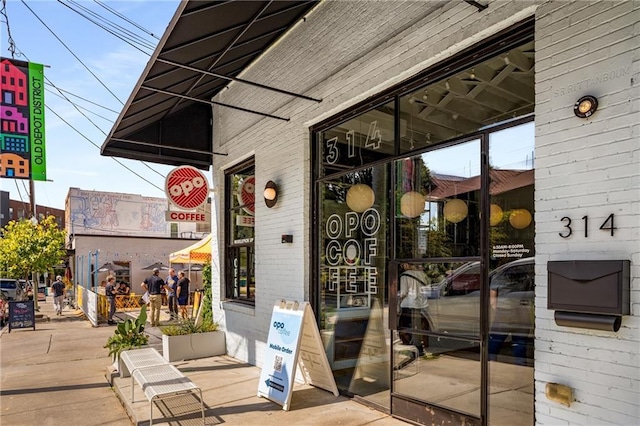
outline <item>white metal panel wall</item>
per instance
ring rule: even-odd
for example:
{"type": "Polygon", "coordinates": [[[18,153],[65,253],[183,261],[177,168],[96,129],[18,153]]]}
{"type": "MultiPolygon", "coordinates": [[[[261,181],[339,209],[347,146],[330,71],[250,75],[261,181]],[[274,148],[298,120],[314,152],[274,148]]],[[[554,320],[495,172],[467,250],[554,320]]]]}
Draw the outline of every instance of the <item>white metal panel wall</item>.
{"type": "Polygon", "coordinates": [[[640,2],[548,2],[536,11],[536,263],[536,423],[555,425],[572,424],[591,425],[614,424],[623,425],[640,424],[640,88],[640,2]],[[546,262],[550,260],[578,260],[623,259],[631,261],[631,315],[623,317],[621,329],[617,333],[556,326],[552,311],[547,309],[547,287],[546,262]],[[562,383],[573,388],[576,401],[569,407],[548,401],[544,394],[545,385],[550,382],[562,383]],[[597,95],[600,108],[590,119],[578,119],[573,112],[573,104],[581,95],[597,95]],[[615,214],[615,236],[598,228],[611,213],[615,214]],[[570,238],[559,237],[558,232],[567,233],[560,218],[572,217],[574,229],[570,238]],[[584,215],[588,216],[588,235],[584,236],[584,215]]]}

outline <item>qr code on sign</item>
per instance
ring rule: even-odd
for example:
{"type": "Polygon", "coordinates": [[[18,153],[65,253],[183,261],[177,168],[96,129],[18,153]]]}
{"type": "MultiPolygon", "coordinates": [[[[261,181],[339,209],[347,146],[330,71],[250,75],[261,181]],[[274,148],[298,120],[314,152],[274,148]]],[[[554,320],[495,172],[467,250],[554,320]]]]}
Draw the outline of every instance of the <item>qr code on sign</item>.
{"type": "Polygon", "coordinates": [[[275,355],[274,366],[275,367],[273,367],[276,372],[280,372],[282,371],[283,357],[278,355],[275,355]]]}

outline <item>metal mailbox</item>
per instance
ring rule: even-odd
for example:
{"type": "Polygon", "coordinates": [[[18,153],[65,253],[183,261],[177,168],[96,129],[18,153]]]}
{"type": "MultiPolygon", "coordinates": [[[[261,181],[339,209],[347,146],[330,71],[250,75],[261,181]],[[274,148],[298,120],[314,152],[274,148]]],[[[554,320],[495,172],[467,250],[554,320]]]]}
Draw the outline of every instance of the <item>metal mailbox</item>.
{"type": "Polygon", "coordinates": [[[549,261],[547,265],[548,275],[548,308],[556,310],[555,319],[558,325],[616,331],[620,328],[621,316],[630,314],[630,262],[626,260],[576,260],[572,261],[549,261]]]}

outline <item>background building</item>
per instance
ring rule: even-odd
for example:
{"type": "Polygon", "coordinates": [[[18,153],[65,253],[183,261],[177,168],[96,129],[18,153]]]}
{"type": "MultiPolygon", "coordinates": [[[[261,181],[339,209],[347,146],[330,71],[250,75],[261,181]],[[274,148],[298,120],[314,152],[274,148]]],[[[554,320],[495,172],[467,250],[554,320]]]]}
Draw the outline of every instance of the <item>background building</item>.
{"type": "MultiPolygon", "coordinates": [[[[13,220],[18,221],[22,219],[27,219],[31,218],[32,214],[30,203],[17,200],[9,200],[9,192],[4,191],[0,191],[0,211],[2,214],[1,218],[0,227],[4,227],[8,222],[13,220]]],[[[45,206],[37,205],[36,210],[39,220],[49,216],[54,216],[59,228],[65,228],[65,211],[61,209],[45,206]]]]}
{"type": "MultiPolygon", "coordinates": [[[[165,211],[173,209],[166,199],[114,192],[89,191],[76,188],[70,188],[65,204],[68,219],[66,228],[69,238],[68,247],[74,254],[71,266],[76,276],[76,282],[83,285],[89,280],[89,286],[96,286],[109,275],[109,270],[99,271],[96,275],[92,274],[93,270],[107,263],[115,265],[113,271],[119,280],[123,280],[131,284],[131,291],[138,293],[141,291],[141,282],[151,274],[151,268],[143,269],[157,262],[169,265],[169,254],[191,245],[195,240],[199,240],[210,232],[210,207],[204,206],[200,210],[206,213],[206,221],[202,223],[188,223],[166,222],[165,211]]],[[[196,279],[196,286],[201,286],[201,277],[194,274],[192,278],[196,279]]]]}

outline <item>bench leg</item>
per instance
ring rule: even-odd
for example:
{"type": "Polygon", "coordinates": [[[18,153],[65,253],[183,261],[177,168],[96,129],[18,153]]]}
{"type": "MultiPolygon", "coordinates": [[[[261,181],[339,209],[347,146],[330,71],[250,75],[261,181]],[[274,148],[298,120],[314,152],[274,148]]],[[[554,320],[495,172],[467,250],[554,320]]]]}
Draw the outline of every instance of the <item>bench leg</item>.
{"type": "Polygon", "coordinates": [[[149,425],[151,426],[153,421],[153,397],[150,401],[150,414],[149,425]]]}
{"type": "Polygon", "coordinates": [[[202,390],[200,389],[198,389],[200,394],[201,405],[201,409],[203,422],[203,426],[205,425],[205,417],[203,401],[202,390]]]}

